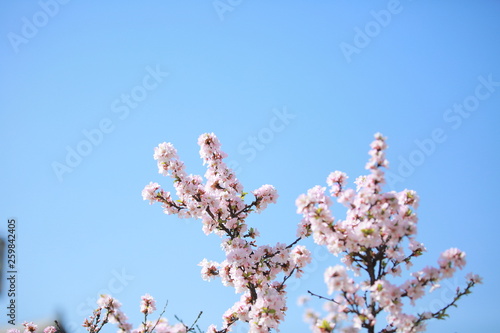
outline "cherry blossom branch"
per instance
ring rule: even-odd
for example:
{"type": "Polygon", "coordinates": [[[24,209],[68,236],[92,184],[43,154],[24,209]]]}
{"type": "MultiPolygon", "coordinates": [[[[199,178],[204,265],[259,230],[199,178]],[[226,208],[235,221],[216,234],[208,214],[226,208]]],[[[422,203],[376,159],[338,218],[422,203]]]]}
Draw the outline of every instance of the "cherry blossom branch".
{"type": "MultiPolygon", "coordinates": [[[[167,304],[168,306],[168,301],[167,301],[163,309],[154,325],[151,329],[150,332],[153,332],[156,327],[160,321],[160,320],[165,312],[166,310],[167,304]]],[[[147,317],[148,313],[149,312],[145,311],[145,318],[143,324],[146,329],[146,327],[147,317]]],[[[145,333],[148,331],[146,330],[145,332],[145,333]]]]}
{"type": "Polygon", "coordinates": [[[418,319],[415,323],[415,327],[419,326],[421,322],[434,318],[439,320],[443,320],[450,316],[445,312],[451,307],[457,307],[456,303],[462,296],[466,295],[471,294],[471,290],[473,286],[477,283],[482,283],[480,278],[477,280],[472,280],[468,281],[467,285],[463,291],[460,290],[460,288],[457,288],[456,293],[453,299],[450,303],[439,310],[433,313],[428,313],[418,314],[418,319]]]}
{"type": "MultiPolygon", "coordinates": [[[[192,325],[188,327],[189,326],[185,325],[183,321],[176,315],[174,315],[175,318],[182,324],[183,324],[186,330],[186,332],[194,332],[195,325],[197,328],[196,324],[201,317],[201,316],[203,312],[201,311],[200,311],[197,317],[194,321],[192,325]]],[[[199,328],[198,329],[199,331],[199,328]]]]}
{"type": "MultiPolygon", "coordinates": [[[[376,318],[384,309],[388,314],[388,325],[383,332],[418,332],[424,329],[424,320],[433,318],[442,319],[450,306],[455,306],[462,293],[469,293],[473,283],[468,285],[465,291],[457,291],[457,297],[447,306],[435,313],[426,313],[424,317],[403,313],[403,300],[408,299],[412,305],[424,295],[428,286],[437,287],[440,280],[453,276],[457,269],[462,269],[465,264],[465,253],[455,248],[444,251],[438,261],[438,267],[426,267],[424,270],[410,274],[414,277],[400,285],[392,284],[389,280],[389,275],[397,276],[401,275],[401,264],[405,262],[407,270],[411,265],[411,261],[425,252],[425,247],[415,240],[418,219],[414,211],[418,206],[418,197],[415,191],[408,190],[384,193],[381,188],[386,181],[382,167],[386,168],[389,162],[385,159],[386,139],[381,134],[377,133],[371,145],[370,159],[366,165],[369,175],[358,177],[355,182],[357,186],[356,191],[345,186],[347,175],[338,171],[332,172],[327,178],[331,196],[347,208],[346,220],[336,221],[330,210],[332,200],[325,194],[326,188],[319,186],[315,186],[296,199],[297,212],[303,216],[297,234],[303,237],[312,237],[317,244],[326,246],[333,255],[341,254],[345,266],[339,265],[327,268],[325,275],[329,295],[336,292],[337,297],[327,298],[307,291],[311,294],[329,302],[334,302],[335,306],[328,305],[331,310],[351,315],[351,318],[330,312],[322,321],[318,315],[313,315],[312,324],[331,332],[336,322],[351,319],[353,323],[352,329],[366,328],[369,333],[374,332],[376,318]],[[347,275],[347,270],[353,271],[355,275],[365,274],[366,279],[358,285],[347,275]],[[409,254],[405,254],[403,246],[404,241],[408,241],[409,254]],[[357,293],[364,289],[362,296],[357,293]]],[[[470,280],[480,282],[480,277],[474,276],[470,280]]]]}
{"type": "Polygon", "coordinates": [[[310,295],[318,298],[321,299],[333,302],[337,304],[341,304],[340,303],[336,301],[332,298],[328,298],[314,293],[309,290],[307,290],[308,294],[310,294],[310,295]]]}
{"type": "MultiPolygon", "coordinates": [[[[275,203],[278,196],[276,190],[270,185],[264,185],[251,193],[256,197],[248,205],[244,201],[246,194],[232,171],[222,160],[227,156],[220,148],[220,143],[214,134],[202,134],[198,140],[200,147],[200,155],[207,166],[207,170],[205,174],[206,184],[200,176],[186,174],[183,162],[178,158],[176,149],[169,143],[160,144],[155,150],[154,158],[158,161],[158,169],[160,173],[173,178],[178,200],[174,201],[168,192],[163,191],[157,183],[151,183],[144,188],[142,195],[145,200],[162,203],[166,214],[176,214],[181,217],[201,218],[205,234],[215,233],[222,238],[222,247],[226,254],[226,260],[219,264],[205,259],[201,262],[203,279],[208,280],[218,276],[224,284],[235,288],[237,293],[242,293],[240,300],[224,313],[224,325],[220,331],[225,331],[238,320],[249,322],[252,330],[265,331],[277,328],[283,319],[286,308],[285,282],[294,274],[299,277],[304,266],[311,261],[310,253],[305,247],[296,245],[301,237],[288,246],[279,243],[274,246],[265,245],[257,246],[255,238],[260,234],[253,228],[248,228],[245,219],[252,212],[261,213],[269,203],[275,203]],[[280,272],[285,274],[281,283],[275,280],[280,272]]],[[[208,332],[219,332],[212,325],[208,332]]]]}
{"type": "Polygon", "coordinates": [[[98,333],[102,329],[104,325],[108,323],[108,320],[110,313],[109,309],[106,313],[106,317],[101,321],[100,316],[101,318],[101,314],[102,308],[99,308],[93,311],[93,315],[88,318],[91,320],[85,319],[85,320],[82,326],[87,328],[88,333],[98,333]]]}

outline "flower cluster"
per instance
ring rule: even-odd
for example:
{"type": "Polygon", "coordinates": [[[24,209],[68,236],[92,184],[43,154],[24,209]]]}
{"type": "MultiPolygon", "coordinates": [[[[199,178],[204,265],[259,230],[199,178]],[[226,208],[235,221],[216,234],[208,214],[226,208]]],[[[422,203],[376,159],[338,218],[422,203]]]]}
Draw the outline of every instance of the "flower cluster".
{"type": "MultiPolygon", "coordinates": [[[[23,333],[37,333],[38,326],[32,322],[24,322],[23,324],[24,328],[23,333]]],[[[56,327],[52,326],[47,326],[43,331],[43,333],[58,333],[58,329],[56,327]]],[[[21,331],[17,329],[8,329],[6,333],[21,333],[21,331]]]]}
{"type": "MultiPolygon", "coordinates": [[[[148,315],[153,313],[156,309],[156,301],[151,295],[147,294],[141,297],[140,311],[144,314],[144,320],[138,328],[134,329],[132,325],[128,322],[128,318],[121,310],[121,303],[117,300],[109,295],[102,295],[97,301],[98,307],[90,317],[85,320],[82,326],[86,328],[89,333],[98,333],[106,323],[114,323],[118,328],[118,333],[186,333],[191,331],[188,327],[181,323],[170,325],[167,319],[162,317],[163,311],[160,315],[158,319],[154,321],[148,320],[148,315]]],[[[43,332],[50,333],[52,332],[43,332]]]]}
{"type": "Polygon", "coordinates": [[[362,327],[373,333],[377,315],[382,311],[387,312],[387,326],[382,332],[419,332],[425,330],[425,321],[432,318],[441,318],[446,315],[446,309],[452,305],[476,283],[481,283],[481,278],[476,275],[469,275],[467,285],[464,290],[457,289],[455,297],[449,305],[433,314],[429,312],[413,315],[405,313],[403,307],[405,298],[412,304],[424,295],[428,286],[432,289],[439,287],[439,281],[452,276],[457,268],[462,269],[465,264],[465,253],[455,248],[449,249],[442,254],[438,262],[438,267],[427,267],[420,271],[411,274],[412,278],[400,285],[389,283],[388,276],[401,276],[402,264],[409,268],[413,258],[421,255],[426,250],[423,245],[415,240],[418,220],[414,210],[418,207],[418,196],[414,191],[406,190],[399,192],[382,192],[385,177],[381,167],[388,167],[388,162],[385,157],[386,138],[377,132],[369,153],[371,157],[365,168],[371,171],[369,175],[359,177],[356,181],[357,189],[346,188],[347,174],[337,171],[331,173],[326,181],[330,188],[330,194],[348,209],[345,220],[336,220],[331,213],[332,198],[325,193],[327,188],[319,186],[313,187],[305,194],[299,196],[296,202],[297,212],[304,217],[298,227],[297,234],[302,237],[311,236],[317,244],[326,246],[333,255],[342,255],[341,259],[345,266],[338,265],[327,269],[325,273],[328,294],[337,293],[332,299],[313,294],[328,301],[326,305],[329,315],[323,318],[311,311],[306,312],[314,332],[332,332],[340,321],[345,321],[350,316],[353,322],[352,326],[343,327],[343,332],[358,332],[362,327]],[[356,283],[348,274],[348,269],[358,276],[363,272],[368,276],[362,283],[356,283]],[[408,243],[409,253],[405,252],[404,243],[408,243]]]}
{"type": "Polygon", "coordinates": [[[270,329],[277,329],[285,314],[286,308],[286,299],[285,282],[292,275],[300,276],[302,269],[311,260],[309,251],[303,246],[293,247],[300,238],[289,245],[279,243],[273,246],[256,244],[256,238],[260,235],[257,229],[247,227],[246,218],[252,211],[261,212],[271,203],[276,203],[278,196],[276,189],[270,185],[264,185],[252,192],[254,199],[249,203],[244,202],[247,194],[233,172],[223,161],[226,156],[217,137],[213,134],[202,134],[198,140],[200,155],[207,168],[204,183],[201,176],[186,174],[184,165],[172,144],[164,142],[155,148],[154,157],[158,165],[159,173],[173,177],[177,199],[172,198],[171,192],[163,191],[157,183],[151,183],[144,188],[142,195],[144,200],[161,203],[166,214],[176,214],[182,218],[199,218],[202,222],[202,230],[207,234],[215,233],[222,238],[222,247],[227,258],[220,263],[205,259],[200,263],[202,278],[208,280],[219,277],[224,285],[233,287],[242,297],[223,315],[223,327],[218,331],[214,325],[209,328],[209,332],[226,332],[231,331],[231,325],[240,320],[249,323],[251,332],[266,332],[270,329]]]}
{"type": "Polygon", "coordinates": [[[151,295],[147,294],[143,296],[142,297],[141,308],[141,312],[145,314],[149,314],[153,313],[156,309],[156,303],[154,299],[151,295]]]}

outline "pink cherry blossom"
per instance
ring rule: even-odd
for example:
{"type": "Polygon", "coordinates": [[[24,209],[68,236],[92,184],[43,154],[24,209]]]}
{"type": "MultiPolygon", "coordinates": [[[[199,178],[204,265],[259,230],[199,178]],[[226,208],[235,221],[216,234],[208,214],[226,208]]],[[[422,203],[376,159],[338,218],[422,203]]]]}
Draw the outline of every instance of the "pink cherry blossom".
{"type": "Polygon", "coordinates": [[[145,187],[142,192],[142,196],[144,200],[149,200],[151,205],[155,200],[156,194],[155,192],[161,187],[156,183],[150,182],[150,184],[145,187]]]}
{"type": "Polygon", "coordinates": [[[257,199],[257,205],[256,203],[257,212],[260,212],[267,208],[268,203],[276,203],[278,196],[276,189],[271,185],[264,185],[259,188],[260,189],[255,190],[252,192],[257,199]]]}
{"type": "Polygon", "coordinates": [[[466,276],[467,281],[475,283],[477,283],[481,284],[483,281],[482,277],[479,276],[479,275],[471,273],[468,273],[466,276]]]}
{"type": "Polygon", "coordinates": [[[24,333],[35,333],[37,331],[37,327],[39,327],[32,322],[24,322],[23,325],[25,329],[24,328],[24,333]]]}
{"type": "Polygon", "coordinates": [[[156,309],[156,302],[152,296],[148,294],[146,294],[140,298],[143,300],[141,302],[140,311],[145,314],[149,314],[153,313],[156,309]]]}
{"type": "MultiPolygon", "coordinates": [[[[426,267],[422,270],[410,274],[411,278],[400,284],[394,284],[389,281],[390,276],[403,276],[403,267],[409,270],[413,258],[422,255],[426,250],[423,244],[415,240],[418,219],[414,209],[418,209],[419,197],[415,191],[405,189],[400,192],[383,192],[382,186],[386,183],[383,168],[387,168],[389,164],[385,157],[386,139],[382,134],[376,133],[369,152],[370,158],[365,168],[371,173],[358,177],[355,182],[356,190],[346,188],[345,181],[348,177],[345,173],[337,171],[331,173],[326,180],[331,196],[348,209],[344,220],[335,219],[330,208],[331,202],[325,194],[325,188],[320,186],[313,187],[305,194],[300,195],[296,201],[297,211],[303,217],[298,226],[297,235],[301,237],[311,237],[319,245],[324,245],[333,255],[342,255],[341,260],[343,264],[327,268],[324,276],[328,294],[335,295],[329,303],[328,314],[324,317],[314,314],[311,327],[313,331],[332,331],[336,323],[349,319],[354,324],[347,329],[354,331],[364,328],[373,331],[377,316],[382,310],[386,312],[388,325],[383,332],[419,332],[425,330],[425,321],[434,318],[441,318],[445,313],[448,306],[435,313],[415,314],[406,313],[405,302],[415,305],[415,301],[424,296],[426,292],[438,288],[441,280],[453,276],[457,269],[462,269],[465,265],[465,253],[455,248],[444,251],[438,261],[438,267],[426,267]],[[357,276],[365,273],[367,279],[358,284],[349,276],[349,270],[357,276]],[[337,316],[331,312],[342,310],[342,316],[337,316]]],[[[455,303],[461,296],[469,293],[470,288],[482,281],[479,276],[470,274],[467,278],[468,283],[465,290],[458,289],[451,305],[455,303]]],[[[315,313],[308,310],[308,314],[315,313]]]]}
{"type": "MultiPolygon", "coordinates": [[[[247,194],[231,169],[225,164],[224,159],[227,155],[222,151],[220,141],[212,132],[199,136],[200,156],[207,167],[204,179],[197,175],[187,175],[184,170],[184,164],[179,158],[173,145],[164,143],[156,147],[154,157],[157,161],[160,173],[173,178],[176,198],[165,191],[156,183],[151,183],[143,189],[143,199],[161,203],[166,214],[176,214],[182,218],[196,218],[201,220],[203,232],[208,235],[213,233],[221,237],[221,246],[227,257],[220,264],[206,259],[200,262],[202,279],[209,280],[219,277],[223,285],[233,287],[241,296],[240,301],[235,303],[223,316],[223,332],[229,331],[235,321],[241,320],[249,323],[251,331],[266,332],[270,329],[277,329],[284,317],[286,309],[285,294],[285,281],[294,274],[299,277],[303,269],[311,260],[311,253],[303,246],[294,246],[299,239],[289,245],[279,243],[275,245],[257,245],[257,239],[260,234],[256,228],[248,226],[246,219],[251,212],[262,213],[270,203],[276,203],[278,196],[276,189],[268,184],[250,192],[254,199],[247,202],[247,194]]],[[[209,330],[217,331],[212,325],[209,330]]]]}
{"type": "Polygon", "coordinates": [[[209,261],[205,258],[200,262],[199,266],[203,267],[202,268],[201,274],[203,279],[207,281],[209,281],[213,279],[217,276],[219,275],[219,264],[213,261],[209,261]]]}

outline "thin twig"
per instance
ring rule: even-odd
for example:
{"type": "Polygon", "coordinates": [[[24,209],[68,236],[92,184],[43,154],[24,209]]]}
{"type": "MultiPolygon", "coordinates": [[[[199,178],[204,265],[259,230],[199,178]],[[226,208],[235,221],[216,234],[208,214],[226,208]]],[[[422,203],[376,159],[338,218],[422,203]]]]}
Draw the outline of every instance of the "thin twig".
{"type": "Polygon", "coordinates": [[[152,333],[158,324],[163,314],[165,313],[167,305],[168,305],[168,301],[167,301],[163,309],[156,322],[154,326],[152,327],[151,331],[152,333]]]}
{"type": "Polygon", "coordinates": [[[341,304],[340,303],[336,301],[332,298],[327,298],[323,296],[319,295],[316,294],[308,290],[307,292],[311,295],[319,298],[322,299],[329,301],[331,301],[337,304],[341,304]]]}
{"type": "Polygon", "coordinates": [[[194,322],[188,329],[187,332],[188,330],[188,332],[192,330],[200,318],[203,312],[201,310],[194,322]]]}

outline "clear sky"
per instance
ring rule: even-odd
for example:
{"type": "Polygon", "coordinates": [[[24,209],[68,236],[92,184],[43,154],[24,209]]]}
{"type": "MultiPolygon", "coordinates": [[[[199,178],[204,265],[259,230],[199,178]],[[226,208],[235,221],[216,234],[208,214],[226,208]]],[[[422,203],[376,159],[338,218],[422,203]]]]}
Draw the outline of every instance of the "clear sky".
{"type": "MultiPolygon", "coordinates": [[[[149,292],[162,304],[169,300],[165,315],[175,322],[174,313],[190,324],[200,310],[205,311],[199,323],[204,330],[211,322],[220,326],[222,313],[240,297],[217,281],[203,282],[198,264],[202,259],[223,260],[217,236],[204,236],[200,221],[182,220],[163,214],[160,205],[149,206],[141,197],[141,189],[152,180],[171,190],[171,180],[158,175],[152,149],[161,142],[173,142],[191,173],[204,174],[196,142],[200,133],[215,132],[247,191],[265,184],[273,184],[281,194],[277,204],[248,220],[261,231],[260,244],[293,241],[300,216],[295,213],[294,199],[315,185],[324,185],[330,171],[344,170],[352,180],[363,173],[372,136],[379,131],[389,138],[390,190],[414,189],[421,196],[419,238],[429,249],[415,266],[434,265],[442,251],[455,246],[467,252],[468,264],[456,283],[470,270],[483,276],[485,281],[451,310],[449,320],[429,323],[429,332],[491,332],[498,327],[499,270],[497,254],[499,229],[498,196],[500,93],[500,1],[236,1],[38,1],[3,1],[0,5],[0,134],[2,165],[0,176],[0,234],[6,236],[8,218],[17,220],[17,323],[60,315],[66,324],[77,326],[90,313],[96,296],[103,290],[112,291],[136,326],[139,322],[139,296],[149,292]]],[[[289,310],[282,332],[308,331],[295,300],[309,289],[324,294],[323,270],[339,260],[312,246],[314,262],[303,281],[290,281],[289,310]]],[[[422,309],[437,307],[450,299],[455,280],[419,303],[422,309]]],[[[6,324],[6,281],[3,275],[0,314],[6,324]]]]}

